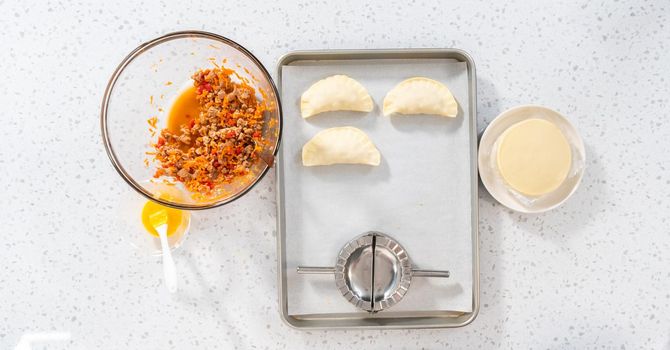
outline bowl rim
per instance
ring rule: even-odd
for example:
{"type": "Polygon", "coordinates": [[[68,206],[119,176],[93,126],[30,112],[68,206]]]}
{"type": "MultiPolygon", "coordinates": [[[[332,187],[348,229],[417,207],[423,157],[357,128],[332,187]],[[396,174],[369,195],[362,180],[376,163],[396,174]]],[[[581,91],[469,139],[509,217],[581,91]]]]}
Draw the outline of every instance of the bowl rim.
{"type": "Polygon", "coordinates": [[[108,82],[103,95],[100,116],[100,124],[104,147],[113,166],[122,179],[136,191],[148,199],[169,207],[186,210],[200,210],[218,207],[232,202],[241,197],[252,189],[268,172],[274,165],[266,165],[265,169],[246,187],[229,198],[204,205],[197,205],[173,202],[154,197],[150,192],[146,190],[134,179],[128,174],[119,161],[109,139],[107,123],[107,116],[111,93],[120,75],[129,64],[142,53],[162,43],[177,39],[188,38],[205,38],[219,41],[236,49],[249,58],[260,70],[269,83],[276,98],[278,114],[278,134],[272,154],[275,160],[278,153],[281,141],[283,125],[283,116],[281,102],[276,84],[265,67],[253,54],[241,45],[230,39],[220,35],[204,31],[188,30],[168,33],[143,43],[129,53],[121,62],[114,71],[108,82]]]}

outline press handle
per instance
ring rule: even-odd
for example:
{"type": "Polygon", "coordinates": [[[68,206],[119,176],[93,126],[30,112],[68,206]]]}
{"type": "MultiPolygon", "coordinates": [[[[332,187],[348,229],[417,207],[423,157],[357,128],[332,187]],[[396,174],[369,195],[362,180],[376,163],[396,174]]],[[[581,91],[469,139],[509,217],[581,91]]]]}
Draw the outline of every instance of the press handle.
{"type": "Polygon", "coordinates": [[[334,274],[335,272],[335,268],[333,267],[322,267],[302,266],[298,266],[297,269],[297,273],[300,274],[334,274]]]}
{"type": "MultiPolygon", "coordinates": [[[[296,270],[298,274],[335,274],[335,267],[326,267],[304,266],[298,266],[296,270]]],[[[413,269],[412,272],[412,276],[417,277],[425,277],[446,278],[450,278],[450,272],[442,270],[435,270],[413,269]]]]}
{"type": "Polygon", "coordinates": [[[444,278],[448,278],[450,277],[450,273],[449,271],[437,270],[431,270],[413,269],[412,272],[412,276],[415,277],[431,277],[444,278]]]}

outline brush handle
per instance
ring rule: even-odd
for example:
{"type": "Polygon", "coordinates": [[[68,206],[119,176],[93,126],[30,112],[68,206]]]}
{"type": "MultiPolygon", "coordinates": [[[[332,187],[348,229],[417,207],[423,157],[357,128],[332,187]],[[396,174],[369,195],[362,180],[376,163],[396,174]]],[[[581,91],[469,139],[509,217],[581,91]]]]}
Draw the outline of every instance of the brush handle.
{"type": "Polygon", "coordinates": [[[155,228],[160,237],[161,245],[163,262],[163,266],[165,283],[170,293],[175,293],[177,290],[177,281],[176,270],[167,238],[167,225],[165,224],[155,228]]]}

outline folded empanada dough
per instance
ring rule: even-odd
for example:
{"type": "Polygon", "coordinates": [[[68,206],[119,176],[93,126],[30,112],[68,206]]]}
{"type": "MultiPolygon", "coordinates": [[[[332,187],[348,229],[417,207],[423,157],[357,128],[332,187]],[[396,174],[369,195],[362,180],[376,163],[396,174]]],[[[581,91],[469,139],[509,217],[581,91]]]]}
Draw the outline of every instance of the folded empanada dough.
{"type": "Polygon", "coordinates": [[[380,153],[367,135],[362,130],[350,126],[325,129],[318,133],[302,147],[302,161],[304,166],[312,166],[338,164],[364,164],[376,166],[380,165],[380,153]]]}
{"type": "Polygon", "coordinates": [[[455,117],[458,113],[458,104],[449,90],[445,85],[437,81],[423,77],[415,77],[403,81],[396,85],[386,96],[383,103],[383,115],[396,114],[428,114],[455,117]]]}
{"type": "Polygon", "coordinates": [[[302,94],[301,99],[301,114],[304,119],[323,112],[344,110],[368,112],[373,109],[373,101],[365,88],[357,81],[345,75],[333,75],[315,83],[302,94]]]}

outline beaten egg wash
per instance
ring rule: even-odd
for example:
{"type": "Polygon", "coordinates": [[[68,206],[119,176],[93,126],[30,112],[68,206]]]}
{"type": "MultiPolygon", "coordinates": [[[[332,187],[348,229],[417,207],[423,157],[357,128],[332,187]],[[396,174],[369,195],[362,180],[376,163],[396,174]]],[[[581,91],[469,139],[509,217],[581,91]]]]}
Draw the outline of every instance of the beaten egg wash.
{"type": "MultiPolygon", "coordinates": [[[[159,236],[150,220],[151,215],[163,210],[167,211],[167,235],[169,236],[177,232],[178,230],[183,228],[183,223],[186,219],[185,215],[189,215],[188,212],[164,206],[150,200],[145,203],[145,204],[142,210],[141,217],[142,223],[146,230],[146,231],[155,236],[159,236]]],[[[166,196],[161,196],[162,199],[171,199],[166,196]]]]}

